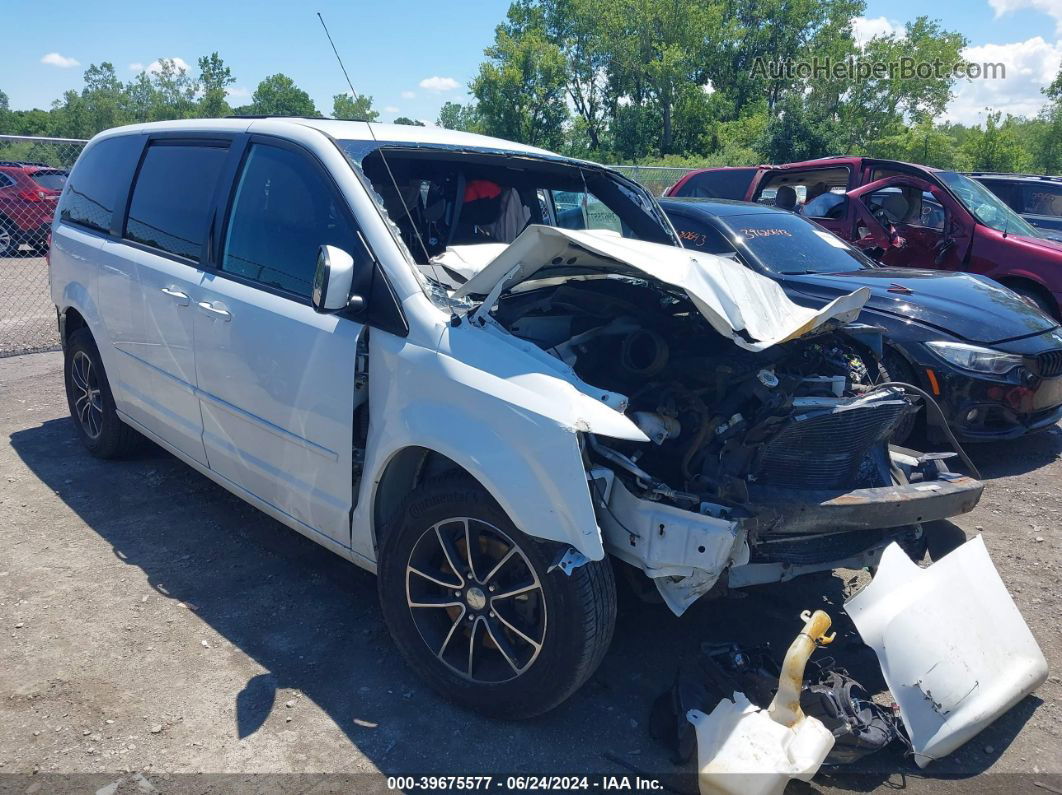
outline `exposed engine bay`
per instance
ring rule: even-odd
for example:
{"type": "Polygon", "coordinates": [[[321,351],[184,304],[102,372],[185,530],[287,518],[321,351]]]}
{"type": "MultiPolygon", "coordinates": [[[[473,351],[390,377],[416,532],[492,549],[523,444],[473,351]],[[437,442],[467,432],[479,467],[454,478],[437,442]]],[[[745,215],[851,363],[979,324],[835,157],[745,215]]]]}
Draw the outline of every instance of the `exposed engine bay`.
{"type": "Polygon", "coordinates": [[[515,336],[531,342],[568,364],[584,383],[629,396],[625,414],[649,437],[649,444],[584,434],[584,454],[610,552],[647,572],[676,613],[720,583],[734,587],[776,580],[837,565],[840,559],[867,566],[894,539],[916,550],[922,534],[920,523],[972,509],[980,494],[981,484],[948,471],[942,456],[889,449],[892,431],[918,407],[899,387],[874,385],[885,377],[863,335],[873,330],[836,324],[757,352],[741,349],[712,328],[688,297],[645,280],[589,276],[511,293],[500,298],[493,318],[515,336]]]}
{"type": "Polygon", "coordinates": [[[742,350],[710,329],[689,301],[644,285],[616,279],[591,279],[514,295],[502,301],[495,318],[515,335],[534,342],[566,362],[587,383],[630,396],[627,414],[653,442],[652,446],[604,440],[591,440],[590,454],[619,467],[643,490],[680,507],[691,507],[707,500],[733,505],[747,504],[749,483],[806,488],[860,488],[892,483],[884,441],[914,407],[898,388],[871,391],[874,379],[868,369],[868,350],[840,331],[805,337],[755,353],[742,350]],[[831,439],[835,452],[822,461],[810,461],[815,437],[832,429],[856,434],[848,440],[831,439]]]}

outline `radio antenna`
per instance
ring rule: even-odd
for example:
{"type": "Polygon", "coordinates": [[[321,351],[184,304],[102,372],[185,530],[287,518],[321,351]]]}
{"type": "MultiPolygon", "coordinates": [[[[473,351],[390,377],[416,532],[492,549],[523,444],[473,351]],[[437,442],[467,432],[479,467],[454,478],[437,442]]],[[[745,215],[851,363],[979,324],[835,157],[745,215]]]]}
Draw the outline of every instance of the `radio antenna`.
{"type": "MultiPolygon", "coordinates": [[[[445,288],[445,284],[438,278],[438,265],[432,262],[427,248],[400,189],[381,146],[378,150],[398,200],[402,203],[411,227],[424,254],[426,264],[431,264],[436,275],[435,281],[445,288]]],[[[352,96],[357,100],[360,96],[354,89],[352,82],[339,54],[321,13],[316,13],[339,64],[352,96]]],[[[372,122],[366,118],[365,122],[372,138],[375,143],[380,144],[372,127],[372,122]]],[[[451,305],[451,320],[457,317],[451,305]]]]}

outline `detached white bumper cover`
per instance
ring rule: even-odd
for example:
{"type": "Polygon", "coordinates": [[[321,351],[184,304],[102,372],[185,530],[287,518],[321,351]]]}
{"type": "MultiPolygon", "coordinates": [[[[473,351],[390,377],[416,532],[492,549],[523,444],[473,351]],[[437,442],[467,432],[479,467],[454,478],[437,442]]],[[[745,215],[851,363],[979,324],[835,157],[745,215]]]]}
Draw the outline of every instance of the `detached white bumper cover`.
{"type": "Polygon", "coordinates": [[[898,705],[920,767],[957,749],[1045,681],[1048,672],[1046,660],[994,567],[980,536],[971,540],[926,569],[921,569],[894,543],[885,550],[874,580],[844,605],[865,642],[875,650],[886,681],[898,705]]]}
{"type": "Polygon", "coordinates": [[[758,351],[811,332],[831,319],[845,324],[855,319],[871,293],[866,287],[836,299],[817,311],[793,303],[775,281],[760,275],[734,260],[666,245],[628,239],[611,232],[572,230],[531,224],[508,246],[493,244],[452,250],[437,261],[463,276],[476,273],[454,292],[455,297],[487,295],[500,281],[504,290],[527,280],[581,275],[616,274],[652,279],[683,289],[714,329],[746,350],[758,351]],[[493,256],[482,268],[480,254],[493,256]],[[469,252],[466,248],[484,248],[483,252],[469,252]]]}

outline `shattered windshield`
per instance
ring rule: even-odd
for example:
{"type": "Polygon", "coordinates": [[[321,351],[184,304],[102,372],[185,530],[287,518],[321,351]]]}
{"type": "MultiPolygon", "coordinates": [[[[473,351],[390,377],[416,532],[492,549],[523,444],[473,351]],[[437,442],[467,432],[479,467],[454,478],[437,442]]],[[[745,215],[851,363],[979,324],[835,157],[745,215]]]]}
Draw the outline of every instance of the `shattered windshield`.
{"type": "MultiPolygon", "coordinates": [[[[650,195],[639,186],[600,167],[561,158],[481,149],[339,140],[338,144],[370,186],[377,202],[416,264],[423,266],[453,246],[510,244],[528,225],[536,224],[580,230],[591,229],[607,230],[624,237],[675,245],[672,229],[650,195]]],[[[422,275],[437,281],[434,270],[421,268],[422,275]]]]}
{"type": "Polygon", "coordinates": [[[997,231],[1031,237],[1042,237],[1040,233],[994,194],[980,183],[961,174],[953,172],[938,172],[936,175],[974,216],[978,221],[997,231]]]}

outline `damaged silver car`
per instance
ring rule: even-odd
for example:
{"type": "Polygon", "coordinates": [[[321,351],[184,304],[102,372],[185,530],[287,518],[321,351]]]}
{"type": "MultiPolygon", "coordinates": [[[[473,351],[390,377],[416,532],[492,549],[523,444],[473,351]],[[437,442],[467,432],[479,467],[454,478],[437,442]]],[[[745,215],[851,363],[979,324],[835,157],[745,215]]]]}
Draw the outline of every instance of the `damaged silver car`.
{"type": "Polygon", "coordinates": [[[791,303],[778,285],[729,260],[686,250],[647,191],[606,168],[508,142],[442,130],[309,119],[233,119],[157,123],[107,131],[88,144],[64,191],[53,232],[50,285],[60,318],[71,412],[86,448],[101,457],[121,454],[139,431],[262,511],[377,574],[384,619],[406,661],[445,696],[486,713],[521,718],[553,709],[587,680],[609,647],[615,615],[614,566],[654,588],[677,615],[699,598],[842,566],[871,566],[893,540],[918,554],[924,523],[971,510],[981,496],[980,482],[948,470],[944,456],[888,447],[890,433],[915,409],[903,386],[890,384],[877,365],[878,332],[857,322],[867,291],[859,290],[815,311],[791,303]],[[188,191],[157,192],[150,182],[161,179],[190,181],[188,191]]]}

